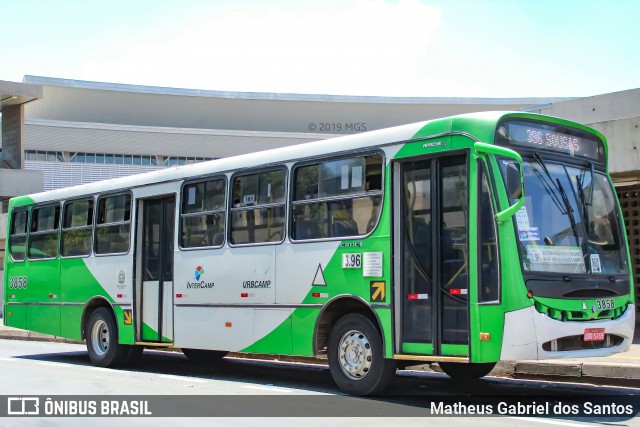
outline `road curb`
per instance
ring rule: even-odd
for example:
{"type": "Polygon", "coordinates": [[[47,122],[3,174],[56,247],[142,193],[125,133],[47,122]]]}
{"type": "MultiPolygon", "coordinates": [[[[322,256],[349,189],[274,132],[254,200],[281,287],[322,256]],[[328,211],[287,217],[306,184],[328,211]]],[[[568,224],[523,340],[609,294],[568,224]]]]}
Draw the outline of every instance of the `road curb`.
{"type": "MultiPolygon", "coordinates": [[[[618,365],[605,362],[589,363],[570,361],[565,362],[559,361],[549,362],[537,361],[500,361],[492,371],[490,376],[550,381],[586,383],[592,384],[614,386],[625,386],[640,388],[640,366],[634,365],[618,365]]],[[[0,339],[69,343],[74,344],[84,344],[84,341],[70,340],[65,338],[16,329],[0,329],[0,339]]],[[[264,360],[319,365],[327,365],[326,360],[308,357],[281,355],[270,355],[250,353],[232,353],[228,355],[235,358],[264,360]]],[[[407,367],[408,370],[424,372],[442,372],[435,362],[407,367]]]]}

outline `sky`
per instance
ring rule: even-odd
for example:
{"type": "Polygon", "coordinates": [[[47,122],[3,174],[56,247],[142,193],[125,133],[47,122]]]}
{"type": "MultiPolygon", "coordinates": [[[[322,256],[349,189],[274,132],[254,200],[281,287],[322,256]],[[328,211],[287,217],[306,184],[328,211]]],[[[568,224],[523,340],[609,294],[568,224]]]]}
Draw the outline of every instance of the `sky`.
{"type": "Polygon", "coordinates": [[[588,96],[640,87],[640,0],[285,0],[277,1],[239,0],[0,0],[0,80],[20,82],[27,75],[127,84],[228,91],[407,97],[571,97],[588,96]]]}

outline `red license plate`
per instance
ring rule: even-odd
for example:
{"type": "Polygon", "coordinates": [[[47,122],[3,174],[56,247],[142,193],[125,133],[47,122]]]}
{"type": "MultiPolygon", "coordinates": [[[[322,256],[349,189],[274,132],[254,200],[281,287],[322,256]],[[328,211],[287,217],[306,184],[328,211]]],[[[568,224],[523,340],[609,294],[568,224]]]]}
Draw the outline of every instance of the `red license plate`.
{"type": "Polygon", "coordinates": [[[603,341],[605,340],[605,328],[588,328],[584,330],[584,342],[603,341]]]}

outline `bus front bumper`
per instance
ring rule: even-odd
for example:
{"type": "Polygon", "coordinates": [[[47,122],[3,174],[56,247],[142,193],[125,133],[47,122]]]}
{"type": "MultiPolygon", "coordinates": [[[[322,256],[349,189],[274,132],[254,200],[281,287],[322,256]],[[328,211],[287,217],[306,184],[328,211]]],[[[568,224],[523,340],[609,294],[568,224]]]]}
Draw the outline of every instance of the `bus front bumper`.
{"type": "Polygon", "coordinates": [[[534,307],[530,307],[506,313],[501,354],[500,360],[537,360],[563,358],[577,358],[607,356],[620,352],[628,350],[632,342],[635,322],[635,308],[633,304],[629,304],[623,315],[616,319],[584,322],[576,321],[558,321],[536,311],[534,307]],[[582,340],[586,329],[597,329],[604,329],[605,334],[609,336],[608,341],[594,344],[582,340]],[[601,348],[591,348],[595,346],[604,346],[601,348]]]}

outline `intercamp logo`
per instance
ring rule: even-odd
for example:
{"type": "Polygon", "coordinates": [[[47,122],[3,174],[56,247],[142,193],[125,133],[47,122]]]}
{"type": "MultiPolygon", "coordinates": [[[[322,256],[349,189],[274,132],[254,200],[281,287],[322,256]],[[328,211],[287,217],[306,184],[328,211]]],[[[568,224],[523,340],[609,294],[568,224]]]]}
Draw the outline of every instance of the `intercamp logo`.
{"type": "Polygon", "coordinates": [[[197,266],[195,269],[194,274],[195,280],[198,281],[200,280],[202,276],[205,272],[204,268],[201,266],[197,266]]]}
{"type": "Polygon", "coordinates": [[[40,415],[40,402],[38,397],[8,397],[8,404],[7,415],[40,415]]]}

